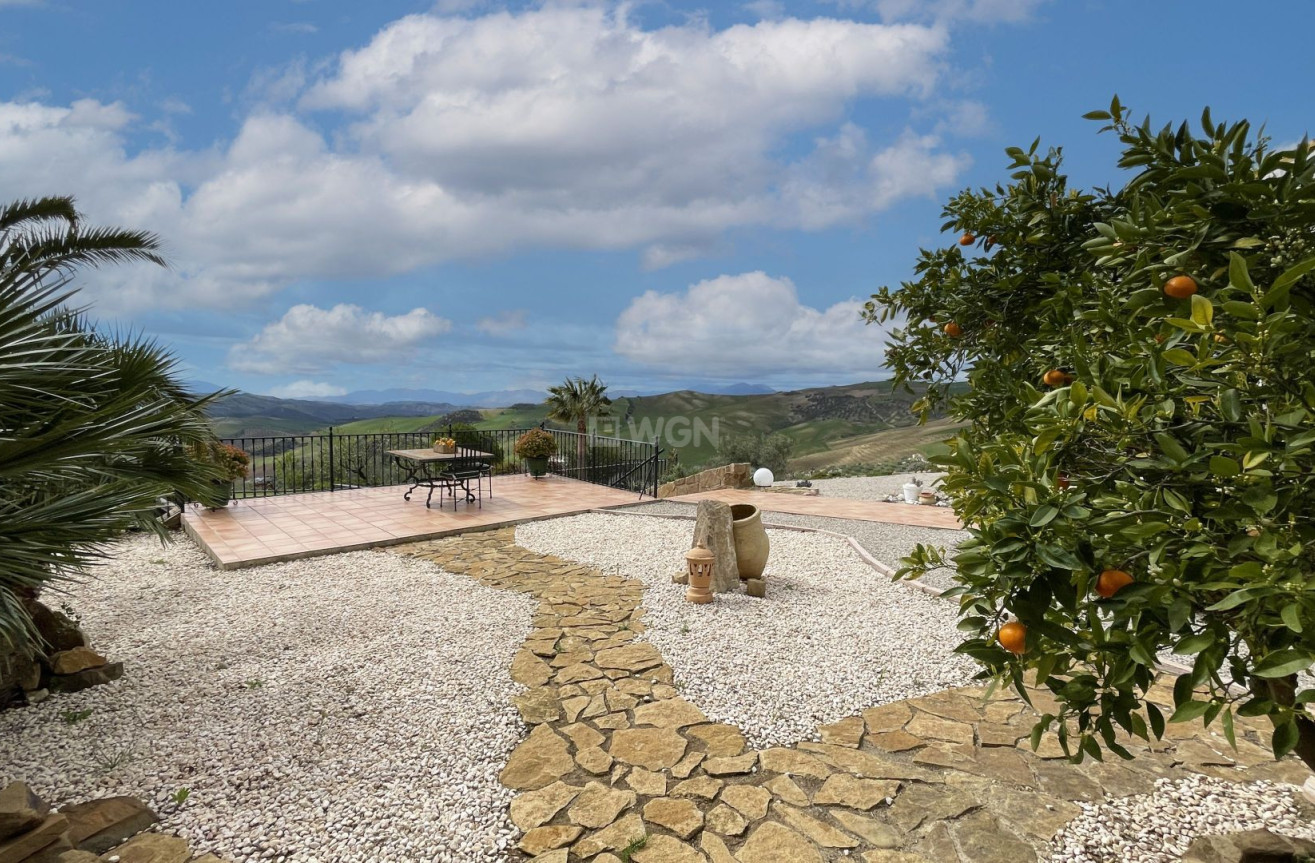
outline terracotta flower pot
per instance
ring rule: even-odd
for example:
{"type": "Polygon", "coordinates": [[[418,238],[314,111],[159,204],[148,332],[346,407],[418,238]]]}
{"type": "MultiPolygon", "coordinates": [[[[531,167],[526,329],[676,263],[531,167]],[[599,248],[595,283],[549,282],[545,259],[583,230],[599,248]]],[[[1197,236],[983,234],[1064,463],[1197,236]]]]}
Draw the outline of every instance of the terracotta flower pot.
{"type": "Polygon", "coordinates": [[[922,505],[935,505],[937,501],[937,498],[935,493],[931,491],[922,491],[919,496],[919,503],[922,505]]]}
{"type": "Polygon", "coordinates": [[[455,445],[435,444],[434,449],[435,452],[441,454],[454,454],[456,449],[455,445]]]}
{"type": "Polygon", "coordinates": [[[736,504],[731,507],[733,534],[739,576],[743,580],[761,578],[769,556],[769,541],[761,521],[761,514],[758,507],[747,504],[736,504]]]}

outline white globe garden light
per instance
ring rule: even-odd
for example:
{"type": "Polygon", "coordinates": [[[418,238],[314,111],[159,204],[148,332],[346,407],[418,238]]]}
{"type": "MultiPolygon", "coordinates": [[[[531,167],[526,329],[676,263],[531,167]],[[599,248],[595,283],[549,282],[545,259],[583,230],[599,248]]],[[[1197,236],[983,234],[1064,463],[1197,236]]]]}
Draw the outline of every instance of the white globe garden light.
{"type": "Polygon", "coordinates": [[[753,475],[753,482],[758,487],[768,487],[772,485],[774,481],[774,475],[770,469],[764,467],[756,470],[753,475]]]}

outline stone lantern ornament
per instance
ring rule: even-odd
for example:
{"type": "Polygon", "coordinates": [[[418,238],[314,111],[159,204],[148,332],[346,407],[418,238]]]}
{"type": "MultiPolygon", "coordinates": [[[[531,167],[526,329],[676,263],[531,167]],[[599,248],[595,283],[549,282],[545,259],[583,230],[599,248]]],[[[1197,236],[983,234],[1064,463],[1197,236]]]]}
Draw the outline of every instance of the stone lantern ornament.
{"type": "Polygon", "coordinates": [[[700,542],[699,542],[685,554],[688,570],[688,588],[686,592],[686,600],[696,604],[705,604],[713,601],[713,594],[710,588],[715,560],[715,556],[700,542]]]}

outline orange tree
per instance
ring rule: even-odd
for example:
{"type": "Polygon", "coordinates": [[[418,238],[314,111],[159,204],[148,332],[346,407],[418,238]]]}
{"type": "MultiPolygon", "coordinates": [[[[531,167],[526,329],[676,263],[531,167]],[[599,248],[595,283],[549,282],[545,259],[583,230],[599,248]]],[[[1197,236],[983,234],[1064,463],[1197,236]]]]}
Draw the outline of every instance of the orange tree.
{"type": "Polygon", "coordinates": [[[965,642],[958,649],[986,666],[980,677],[1012,682],[1021,692],[1027,670],[1054,694],[1061,708],[1033,728],[1033,745],[1050,726],[1075,760],[1107,749],[1129,758],[1118,732],[1161,736],[1165,722],[1216,721],[1231,741],[1235,715],[1270,718],[1276,755],[1293,751],[1315,768],[1315,725],[1306,711],[1315,696],[1301,676],[1315,661],[1315,161],[1308,143],[1277,149],[1245,122],[1215,124],[1206,110],[1200,129],[1134,125],[1116,97],[1109,110],[1090,113],[1123,143],[1119,166],[1133,173],[1123,189],[1074,190],[1061,170],[1061,151],[1010,148],[1011,180],[992,189],[962,192],[946,206],[944,228],[960,234],[948,248],[921,251],[914,281],[872,295],[867,319],[904,321],[888,347],[887,360],[901,383],[930,385],[917,410],[944,408],[968,423],[942,459],[946,488],[972,537],[951,556],[921,546],[903,564],[904,577],[945,565],[956,569],[965,642]],[[1144,698],[1165,650],[1184,656],[1191,670],[1177,678],[1169,717],[1144,698]],[[949,385],[967,378],[971,390],[954,396],[949,385]]]}

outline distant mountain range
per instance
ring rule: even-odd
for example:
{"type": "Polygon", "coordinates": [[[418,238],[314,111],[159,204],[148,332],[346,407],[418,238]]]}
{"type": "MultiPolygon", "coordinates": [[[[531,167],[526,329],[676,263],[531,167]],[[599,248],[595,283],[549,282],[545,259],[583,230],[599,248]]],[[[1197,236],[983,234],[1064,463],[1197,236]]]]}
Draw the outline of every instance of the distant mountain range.
{"type": "MultiPolygon", "coordinates": [[[[358,405],[375,405],[402,402],[448,403],[465,407],[489,408],[506,407],[513,404],[538,403],[544,400],[546,393],[540,389],[518,389],[465,393],[427,389],[384,389],[353,391],[341,396],[325,398],[329,402],[358,405]]],[[[702,387],[699,391],[715,395],[769,394],[775,391],[771,387],[740,382],[720,387],[702,387]]],[[[670,390],[632,390],[609,388],[608,394],[615,398],[662,394],[670,390]]]]}

